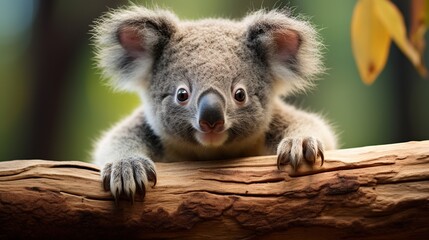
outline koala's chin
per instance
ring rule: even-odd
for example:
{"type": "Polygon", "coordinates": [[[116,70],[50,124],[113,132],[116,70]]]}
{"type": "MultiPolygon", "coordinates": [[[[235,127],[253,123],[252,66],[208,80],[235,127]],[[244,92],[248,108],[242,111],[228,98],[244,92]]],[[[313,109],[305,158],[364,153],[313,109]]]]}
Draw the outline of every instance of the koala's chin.
{"type": "Polygon", "coordinates": [[[219,133],[215,132],[205,132],[207,133],[197,131],[195,134],[195,137],[198,142],[202,145],[206,147],[218,147],[224,144],[225,142],[228,138],[228,133],[229,132],[225,131],[219,133]]]}

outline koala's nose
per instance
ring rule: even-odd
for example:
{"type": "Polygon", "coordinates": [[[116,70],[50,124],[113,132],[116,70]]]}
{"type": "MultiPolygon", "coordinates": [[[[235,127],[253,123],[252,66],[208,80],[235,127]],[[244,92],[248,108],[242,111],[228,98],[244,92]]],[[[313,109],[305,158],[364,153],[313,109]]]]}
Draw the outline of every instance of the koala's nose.
{"type": "Polygon", "coordinates": [[[205,93],[199,98],[198,103],[198,117],[200,129],[204,132],[219,132],[223,130],[224,125],[225,121],[224,116],[224,109],[225,101],[220,94],[214,91],[210,91],[205,93]]]}

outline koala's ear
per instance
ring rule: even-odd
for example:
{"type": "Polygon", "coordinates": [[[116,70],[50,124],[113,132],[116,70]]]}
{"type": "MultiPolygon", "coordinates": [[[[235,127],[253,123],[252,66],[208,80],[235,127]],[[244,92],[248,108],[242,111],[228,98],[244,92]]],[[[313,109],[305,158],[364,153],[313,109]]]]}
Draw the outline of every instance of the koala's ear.
{"type": "Polygon", "coordinates": [[[301,91],[312,85],[315,77],[323,71],[323,67],[321,59],[321,50],[322,44],[314,28],[306,21],[291,16],[287,11],[274,10],[269,12],[259,11],[248,15],[243,21],[246,27],[246,44],[268,65],[276,83],[275,90],[280,95],[285,95],[290,92],[301,91]]]}
{"type": "Polygon", "coordinates": [[[144,89],[150,74],[153,64],[155,60],[176,30],[177,17],[168,11],[158,10],[150,10],[142,7],[134,6],[125,9],[115,10],[108,13],[96,21],[93,33],[94,39],[94,44],[97,50],[97,62],[104,74],[110,81],[111,85],[117,89],[133,91],[144,89]]]}

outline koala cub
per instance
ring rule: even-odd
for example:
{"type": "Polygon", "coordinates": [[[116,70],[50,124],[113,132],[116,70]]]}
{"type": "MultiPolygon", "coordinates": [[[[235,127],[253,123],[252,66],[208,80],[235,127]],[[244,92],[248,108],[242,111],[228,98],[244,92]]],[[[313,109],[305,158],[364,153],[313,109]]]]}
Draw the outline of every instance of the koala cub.
{"type": "Polygon", "coordinates": [[[321,45],[316,32],[308,22],[292,16],[285,10],[259,11],[249,14],[240,21],[221,19],[205,19],[197,21],[181,21],[173,13],[163,10],[151,10],[137,5],[107,13],[97,21],[94,31],[94,42],[97,49],[98,65],[115,89],[138,92],[143,104],[130,116],[120,122],[110,130],[97,142],[93,155],[94,162],[102,167],[101,175],[105,190],[110,190],[115,198],[124,193],[132,199],[137,190],[144,195],[150,180],[156,185],[157,176],[154,162],[159,161],[211,160],[273,154],[278,155],[277,166],[290,164],[296,169],[301,163],[314,164],[319,157],[323,165],[323,151],[336,148],[336,137],[329,125],[317,115],[299,110],[285,103],[281,98],[289,94],[302,91],[313,85],[314,79],[322,70],[320,49],[321,45]]]}

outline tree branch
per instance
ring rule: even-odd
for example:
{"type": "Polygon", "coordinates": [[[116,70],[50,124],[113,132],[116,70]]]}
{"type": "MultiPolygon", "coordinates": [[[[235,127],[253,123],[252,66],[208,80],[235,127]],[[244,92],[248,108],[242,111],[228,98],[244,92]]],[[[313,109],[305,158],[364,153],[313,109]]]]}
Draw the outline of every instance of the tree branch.
{"type": "Polygon", "coordinates": [[[0,163],[0,238],[32,237],[79,238],[118,238],[133,237],[137,238],[228,239],[278,238],[297,239],[315,238],[320,239],[362,239],[387,239],[422,238],[429,236],[429,141],[423,141],[331,151],[325,154],[326,160],[322,167],[300,169],[294,174],[289,167],[277,171],[275,155],[225,161],[197,162],[157,163],[158,181],[156,188],[149,188],[144,200],[137,195],[134,204],[124,198],[116,205],[110,193],[102,190],[98,168],[91,164],[80,162],[61,162],[37,160],[19,160],[0,163]]]}

